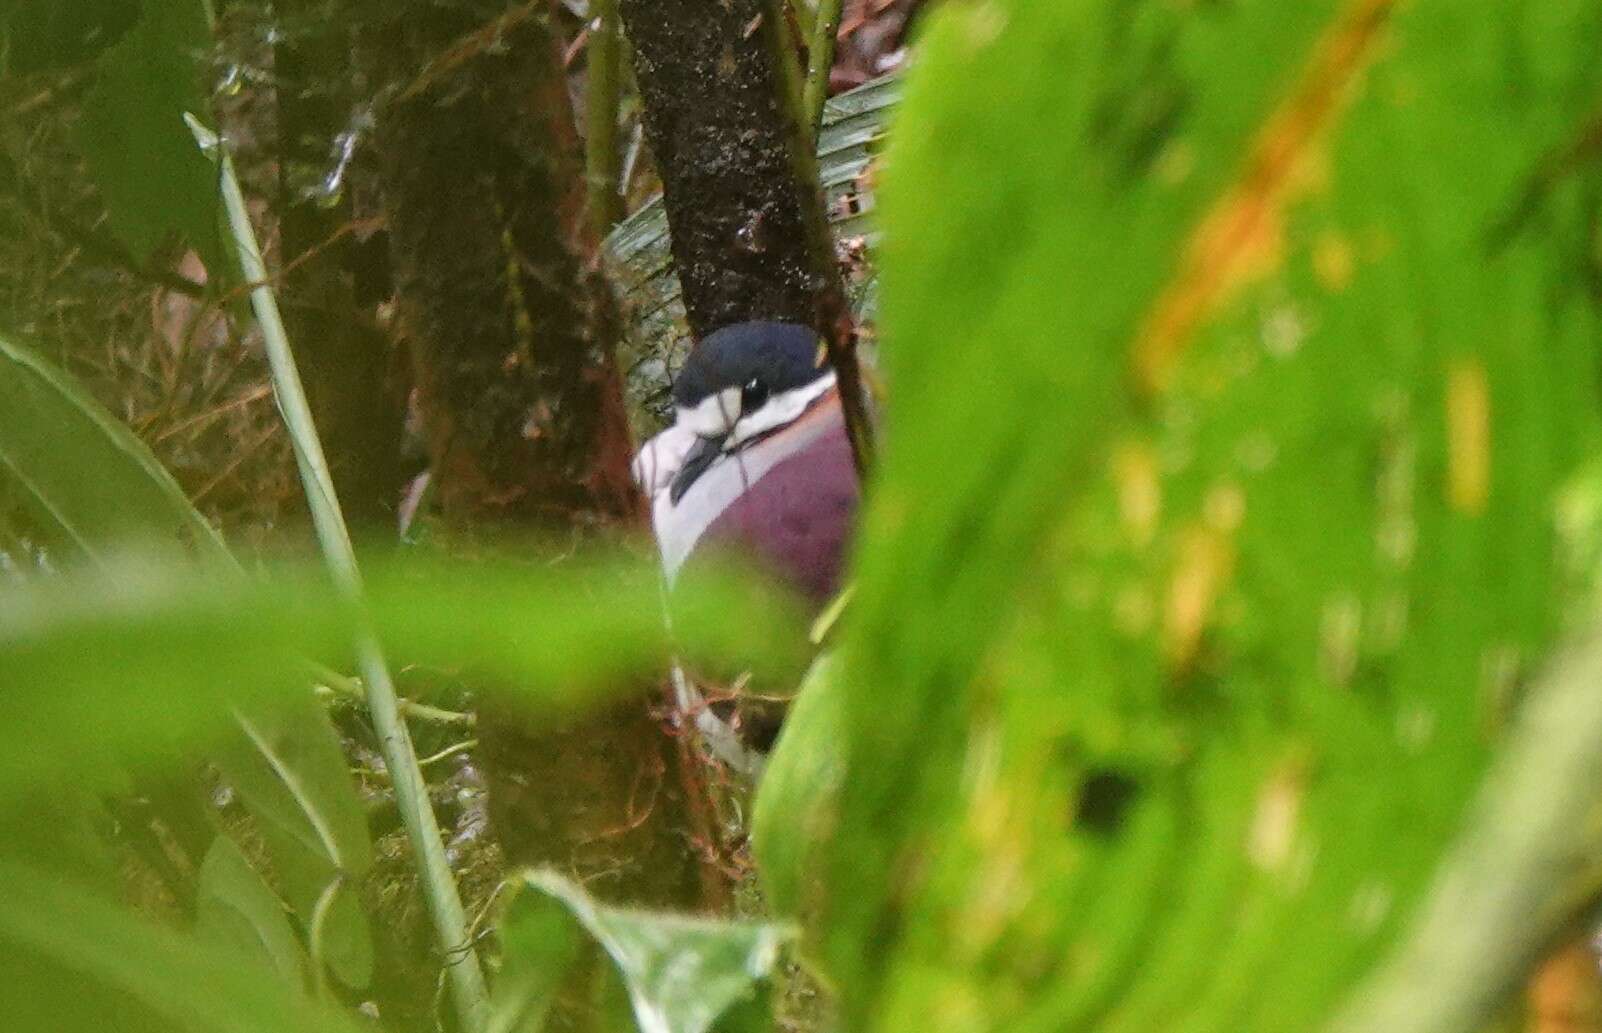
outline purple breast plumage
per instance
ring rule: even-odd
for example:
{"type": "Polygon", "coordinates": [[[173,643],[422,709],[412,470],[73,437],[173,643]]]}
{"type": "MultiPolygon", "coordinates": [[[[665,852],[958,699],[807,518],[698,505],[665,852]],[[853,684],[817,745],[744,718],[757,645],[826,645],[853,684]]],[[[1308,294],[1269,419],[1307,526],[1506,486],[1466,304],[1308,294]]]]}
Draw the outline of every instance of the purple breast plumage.
{"type": "MultiPolygon", "coordinates": [[[[729,477],[739,488],[714,516],[710,506],[701,510],[711,517],[685,557],[729,550],[758,563],[804,596],[821,606],[838,591],[846,548],[858,500],[857,478],[837,399],[830,398],[795,424],[726,459],[729,477]]],[[[699,500],[688,496],[679,503],[695,507],[699,500]]],[[[708,494],[717,493],[717,484],[711,483],[708,494]]]]}
{"type": "Polygon", "coordinates": [[[702,340],[674,386],[678,422],[646,444],[636,461],[636,475],[652,501],[653,525],[669,581],[701,558],[728,550],[763,567],[820,608],[838,591],[859,500],[859,486],[832,372],[818,362],[817,338],[809,329],[786,324],[755,323],[726,328],[702,340]]]}

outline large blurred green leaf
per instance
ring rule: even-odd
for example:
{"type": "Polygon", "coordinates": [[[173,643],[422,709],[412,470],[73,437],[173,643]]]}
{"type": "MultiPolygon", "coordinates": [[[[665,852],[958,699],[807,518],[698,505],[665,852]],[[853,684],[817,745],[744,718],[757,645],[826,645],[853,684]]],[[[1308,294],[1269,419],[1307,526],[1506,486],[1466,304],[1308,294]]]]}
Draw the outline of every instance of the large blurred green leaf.
{"type": "Polygon", "coordinates": [[[200,61],[212,41],[203,0],[143,0],[142,16],[136,25],[98,58],[96,83],[85,99],[77,137],[106,209],[110,228],[138,261],[145,262],[166,238],[175,234],[198,251],[213,277],[224,269],[217,216],[215,171],[197,150],[182,120],[183,113],[206,111],[206,98],[200,87],[200,61]]]}
{"type": "Polygon", "coordinates": [[[139,18],[140,0],[0,0],[0,42],[6,45],[9,72],[24,74],[68,64],[95,56],[116,41],[139,18]]]}
{"type": "Polygon", "coordinates": [[[24,951],[58,963],[52,978],[22,984],[8,979],[0,988],[0,1025],[13,1030],[47,1029],[86,1033],[95,1028],[77,1025],[73,1018],[94,1014],[85,1006],[94,1001],[105,1005],[107,1014],[120,1016],[114,1028],[213,1031],[217,1033],[350,1033],[359,1027],[319,1007],[278,980],[261,978],[261,966],[248,955],[214,942],[205,944],[133,917],[121,909],[50,874],[0,858],[0,968],[6,968],[24,951]],[[148,1011],[166,1021],[153,1026],[143,1017],[148,1011]]]}
{"type": "MultiPolygon", "coordinates": [[[[234,711],[304,691],[308,658],[344,656],[359,617],[325,580],[286,569],[264,583],[226,572],[209,575],[171,558],[113,565],[110,569],[27,582],[0,594],[0,720],[30,731],[0,755],[0,800],[15,796],[32,783],[62,777],[86,779],[114,760],[156,757],[169,741],[199,735],[214,737],[233,720],[234,711]]],[[[579,564],[562,567],[431,568],[419,562],[371,569],[368,579],[370,616],[387,652],[399,663],[418,663],[503,679],[535,713],[577,708],[629,682],[628,677],[664,664],[673,649],[704,660],[794,666],[799,647],[779,630],[794,623],[789,609],[742,579],[710,579],[681,593],[671,642],[660,618],[659,575],[648,563],[579,564]]]]}
{"type": "MultiPolygon", "coordinates": [[[[707,1033],[712,1030],[751,1029],[746,1023],[765,1000],[762,991],[774,972],[789,930],[770,923],[709,920],[600,905],[575,883],[551,871],[524,873],[504,921],[506,950],[522,952],[506,961],[529,994],[552,993],[563,969],[574,961],[573,933],[562,915],[569,915],[604,948],[621,973],[640,1033],[707,1033]]],[[[507,1027],[533,1031],[537,1026],[507,1027]]]]}
{"type": "Polygon", "coordinates": [[[818,870],[823,847],[837,819],[838,795],[845,777],[845,729],[838,661],[832,651],[819,657],[803,681],[785,717],[781,732],[765,765],[752,808],[750,826],[751,844],[767,903],[775,914],[793,917],[812,917],[817,911],[818,870]]]}
{"type": "Polygon", "coordinates": [[[1200,4],[992,1],[939,11],[909,85],[882,192],[884,354],[896,403],[859,556],[858,590],[844,645],[849,772],[829,861],[829,957],[853,1030],[1311,1029],[1396,934],[1453,835],[1522,680],[1551,642],[1576,580],[1555,525],[1564,486],[1598,442],[1595,251],[1596,166],[1575,158],[1601,89],[1602,10],[1579,0],[1486,7],[1468,0],[1200,4]]]}

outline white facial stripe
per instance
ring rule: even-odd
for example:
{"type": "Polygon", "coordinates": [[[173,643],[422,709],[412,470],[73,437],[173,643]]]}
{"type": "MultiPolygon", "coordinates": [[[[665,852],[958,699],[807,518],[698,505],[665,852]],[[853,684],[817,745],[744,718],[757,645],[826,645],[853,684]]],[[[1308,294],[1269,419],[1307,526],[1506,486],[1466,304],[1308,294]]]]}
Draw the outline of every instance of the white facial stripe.
{"type": "Polygon", "coordinates": [[[700,437],[713,438],[727,434],[741,416],[741,390],[735,386],[709,396],[693,407],[676,407],[676,423],[688,428],[700,437]]]}
{"type": "Polygon", "coordinates": [[[795,420],[816,400],[835,386],[835,375],[831,372],[816,380],[797,388],[771,395],[763,405],[737,420],[724,446],[725,450],[732,450],[742,443],[795,420]]]}

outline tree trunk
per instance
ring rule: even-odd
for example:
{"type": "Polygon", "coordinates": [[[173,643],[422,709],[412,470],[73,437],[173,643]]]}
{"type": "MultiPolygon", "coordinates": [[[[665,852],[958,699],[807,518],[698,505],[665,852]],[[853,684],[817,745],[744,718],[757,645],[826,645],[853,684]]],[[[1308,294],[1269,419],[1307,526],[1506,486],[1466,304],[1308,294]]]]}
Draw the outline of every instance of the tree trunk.
{"type": "MultiPolygon", "coordinates": [[[[401,447],[406,406],[389,342],[359,310],[354,286],[359,252],[347,230],[352,210],[345,182],[326,183],[336,164],[335,141],[350,119],[347,91],[334,78],[349,61],[350,40],[338,20],[321,31],[292,33],[274,49],[275,72],[282,85],[277,91],[280,168],[279,222],[285,320],[346,518],[359,539],[394,541],[397,503],[403,480],[401,447]]],[[[293,0],[284,7],[287,17],[311,23],[309,0],[293,0]]]]}
{"type": "MultiPolygon", "coordinates": [[[[584,209],[583,166],[557,40],[546,20],[547,3],[510,9],[486,3],[473,11],[417,3],[395,24],[383,46],[397,90],[380,116],[379,145],[402,320],[411,339],[434,476],[447,527],[459,540],[489,532],[533,531],[565,553],[579,540],[641,530],[643,507],[629,472],[631,445],[613,349],[618,326],[611,292],[597,270],[597,241],[584,209]]],[[[701,902],[701,866],[686,842],[687,806],[675,743],[652,717],[643,690],[620,705],[562,728],[529,728],[510,708],[488,705],[480,720],[493,823],[511,862],[558,865],[610,899],[691,907],[701,902]]]]}
{"type": "Polygon", "coordinates": [[[850,314],[823,207],[811,141],[800,113],[799,73],[777,0],[619,0],[625,27],[633,47],[647,134],[663,184],[672,248],[691,330],[697,338],[723,326],[751,320],[780,320],[811,325],[823,336],[838,377],[859,468],[866,463],[869,447],[850,314]]]}

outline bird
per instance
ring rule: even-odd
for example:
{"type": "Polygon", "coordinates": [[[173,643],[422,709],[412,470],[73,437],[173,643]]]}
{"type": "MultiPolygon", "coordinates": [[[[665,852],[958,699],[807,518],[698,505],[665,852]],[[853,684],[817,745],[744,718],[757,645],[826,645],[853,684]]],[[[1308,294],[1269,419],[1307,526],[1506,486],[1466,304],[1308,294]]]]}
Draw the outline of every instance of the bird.
{"type": "Polygon", "coordinates": [[[861,494],[833,369],[826,362],[819,337],[809,326],[785,322],[755,321],[726,326],[707,335],[693,349],[671,386],[676,423],[644,444],[635,461],[635,475],[651,502],[652,523],[668,582],[700,555],[726,550],[759,566],[819,610],[838,593],[861,494]]]}
{"type": "MultiPolygon", "coordinates": [[[[645,443],[635,460],[633,473],[650,502],[652,525],[669,588],[686,568],[716,553],[731,555],[764,570],[819,613],[839,596],[861,491],[836,380],[816,331],[805,325],[773,321],[752,321],[725,326],[705,336],[694,347],[672,383],[675,423],[645,443]]],[[[674,671],[681,708],[698,714],[697,723],[714,752],[741,770],[754,771],[778,733],[783,714],[782,693],[746,691],[737,706],[704,706],[682,671],[674,671]]]]}

